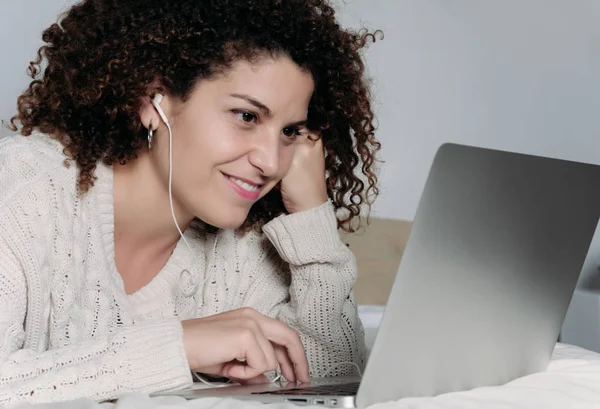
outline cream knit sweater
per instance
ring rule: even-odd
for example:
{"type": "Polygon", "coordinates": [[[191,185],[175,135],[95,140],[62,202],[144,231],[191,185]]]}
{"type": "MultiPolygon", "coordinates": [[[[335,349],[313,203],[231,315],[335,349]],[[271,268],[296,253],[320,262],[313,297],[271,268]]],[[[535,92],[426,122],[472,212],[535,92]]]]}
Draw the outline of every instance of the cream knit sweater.
{"type": "MultiPolygon", "coordinates": [[[[185,233],[195,255],[180,241],[164,267],[150,283],[135,293],[127,295],[114,261],[113,175],[111,166],[98,165],[96,186],[81,198],[76,195],[77,166],[66,167],[61,145],[41,133],[26,137],[18,135],[0,140],[0,405],[22,402],[60,401],[84,397],[100,400],[113,399],[129,391],[147,392],[180,389],[191,385],[192,381],[183,346],[180,320],[206,316],[246,306],[272,317],[276,317],[298,330],[307,351],[312,376],[323,374],[337,362],[353,361],[364,367],[365,353],[363,334],[352,291],[356,276],[355,258],[338,236],[334,211],[330,203],[308,211],[276,218],[263,227],[264,234],[252,233],[241,235],[227,229],[211,235],[193,224],[185,233]]],[[[333,369],[330,374],[347,374],[354,371],[350,365],[333,369]]]]}

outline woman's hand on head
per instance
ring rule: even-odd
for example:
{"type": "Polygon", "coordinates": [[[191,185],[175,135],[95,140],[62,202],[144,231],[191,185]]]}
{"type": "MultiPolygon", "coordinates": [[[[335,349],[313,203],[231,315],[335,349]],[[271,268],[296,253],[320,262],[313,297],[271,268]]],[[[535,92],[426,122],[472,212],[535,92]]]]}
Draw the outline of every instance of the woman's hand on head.
{"type": "Polygon", "coordinates": [[[280,321],[263,315],[250,308],[244,308],[208,317],[182,321],[184,346],[190,369],[193,371],[226,377],[241,383],[252,383],[262,380],[266,382],[265,373],[273,371],[279,366],[285,379],[291,382],[309,382],[309,370],[304,348],[297,332],[280,321]]]}
{"type": "Polygon", "coordinates": [[[325,175],[325,159],[323,143],[321,137],[315,140],[315,134],[309,137],[303,136],[296,143],[293,161],[289,171],[280,183],[280,188],[284,205],[290,214],[310,209],[321,205],[328,200],[325,175]]]}

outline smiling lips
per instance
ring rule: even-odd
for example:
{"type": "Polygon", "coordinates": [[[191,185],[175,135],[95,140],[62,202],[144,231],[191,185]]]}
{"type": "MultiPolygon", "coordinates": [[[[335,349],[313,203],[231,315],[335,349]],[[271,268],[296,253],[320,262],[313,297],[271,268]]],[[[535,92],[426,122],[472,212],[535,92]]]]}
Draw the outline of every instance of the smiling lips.
{"type": "Polygon", "coordinates": [[[238,178],[233,176],[229,175],[223,173],[228,182],[235,192],[245,199],[252,201],[254,201],[258,199],[260,195],[260,189],[262,186],[262,184],[257,184],[247,180],[238,178]]]}

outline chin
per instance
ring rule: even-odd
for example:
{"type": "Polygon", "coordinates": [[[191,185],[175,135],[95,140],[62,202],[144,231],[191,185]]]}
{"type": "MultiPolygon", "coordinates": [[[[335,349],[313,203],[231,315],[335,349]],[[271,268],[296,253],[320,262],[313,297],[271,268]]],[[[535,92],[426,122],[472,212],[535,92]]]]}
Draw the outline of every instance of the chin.
{"type": "Polygon", "coordinates": [[[234,221],[233,221],[218,223],[214,222],[209,224],[213,226],[214,227],[221,229],[232,229],[234,230],[238,228],[243,224],[245,220],[240,221],[242,222],[234,221]]]}
{"type": "Polygon", "coordinates": [[[216,214],[207,215],[207,217],[198,217],[206,223],[217,228],[222,229],[237,229],[245,222],[248,215],[248,211],[242,212],[238,209],[228,209],[229,211],[224,210],[226,209],[222,209],[216,214]]]}

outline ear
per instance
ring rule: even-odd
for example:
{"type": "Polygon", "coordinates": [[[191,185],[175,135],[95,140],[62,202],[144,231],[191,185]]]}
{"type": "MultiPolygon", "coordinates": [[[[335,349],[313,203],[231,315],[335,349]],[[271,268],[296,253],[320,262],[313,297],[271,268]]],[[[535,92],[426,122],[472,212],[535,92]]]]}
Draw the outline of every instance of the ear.
{"type": "Polygon", "coordinates": [[[146,87],[147,94],[143,97],[138,114],[144,127],[148,130],[151,122],[153,130],[157,130],[165,126],[165,125],[153,104],[153,97],[158,93],[164,95],[160,103],[160,107],[169,121],[172,122],[172,116],[173,98],[164,91],[166,91],[159,80],[157,79],[146,87]]]}
{"type": "Polygon", "coordinates": [[[160,126],[162,122],[161,118],[152,104],[152,98],[149,96],[145,96],[142,101],[142,103],[138,114],[140,118],[141,122],[146,129],[150,128],[151,123],[153,130],[157,130],[160,126]]]}

